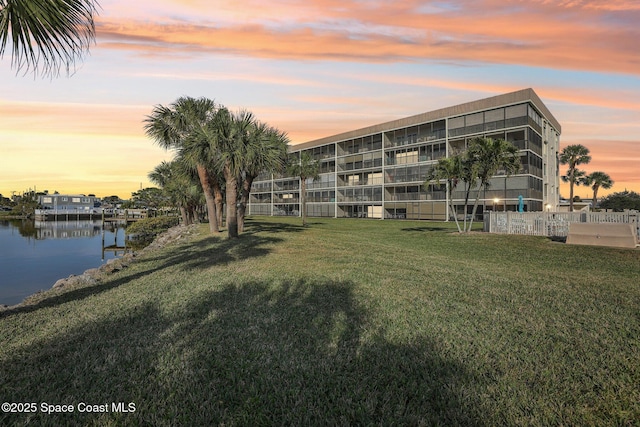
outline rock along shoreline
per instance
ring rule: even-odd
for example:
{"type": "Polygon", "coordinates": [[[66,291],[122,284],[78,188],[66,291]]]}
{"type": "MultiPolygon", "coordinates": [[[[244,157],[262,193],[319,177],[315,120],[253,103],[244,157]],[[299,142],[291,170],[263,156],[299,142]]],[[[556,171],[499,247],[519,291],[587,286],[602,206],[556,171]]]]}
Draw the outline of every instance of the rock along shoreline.
{"type": "Polygon", "coordinates": [[[21,302],[12,306],[4,305],[0,305],[0,312],[17,308],[31,304],[36,299],[40,300],[53,290],[57,290],[65,288],[73,288],[83,286],[91,286],[99,284],[111,275],[129,267],[133,263],[143,254],[155,251],[163,248],[169,244],[185,239],[196,231],[198,224],[186,226],[181,225],[175,226],[160,234],[147,246],[139,250],[128,252],[121,257],[108,260],[107,262],[99,267],[85,270],[82,274],[78,275],[73,274],[67,277],[57,280],[50,289],[37,292],[27,297],[21,302]]]}

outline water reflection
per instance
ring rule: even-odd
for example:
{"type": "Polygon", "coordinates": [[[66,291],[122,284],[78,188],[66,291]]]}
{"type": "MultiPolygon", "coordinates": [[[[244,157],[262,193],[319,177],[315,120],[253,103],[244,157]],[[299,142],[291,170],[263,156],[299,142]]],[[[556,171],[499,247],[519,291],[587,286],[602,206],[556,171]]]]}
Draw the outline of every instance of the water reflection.
{"type": "Polygon", "coordinates": [[[10,220],[8,221],[4,221],[0,222],[1,225],[6,226],[12,226],[16,228],[21,236],[29,238],[37,238],[37,231],[35,227],[35,220],[10,220]]]}
{"type": "MultiPolygon", "coordinates": [[[[40,221],[37,220],[33,221],[37,239],[45,239],[49,238],[60,239],[90,237],[98,235],[102,233],[102,225],[100,221],[83,220],[75,221],[40,221]]],[[[112,224],[105,224],[106,226],[110,226],[112,224]]]]}
{"type": "Polygon", "coordinates": [[[0,304],[12,305],[19,302],[27,296],[40,290],[50,288],[56,280],[74,274],[82,274],[86,269],[98,267],[104,262],[122,255],[128,250],[125,223],[107,222],[103,225],[100,220],[48,221],[20,220],[0,221],[0,304]]]}

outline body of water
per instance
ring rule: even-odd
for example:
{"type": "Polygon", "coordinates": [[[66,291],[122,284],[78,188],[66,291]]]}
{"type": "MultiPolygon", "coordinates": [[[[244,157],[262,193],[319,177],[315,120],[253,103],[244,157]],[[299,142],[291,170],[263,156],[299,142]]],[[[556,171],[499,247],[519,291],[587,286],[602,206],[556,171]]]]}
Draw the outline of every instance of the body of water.
{"type": "Polygon", "coordinates": [[[41,290],[50,289],[58,279],[67,277],[72,274],[79,275],[88,269],[98,267],[110,259],[122,254],[122,250],[117,253],[108,248],[115,246],[124,246],[125,232],[123,225],[114,227],[107,224],[104,231],[100,221],[45,221],[20,220],[16,221],[0,221],[0,304],[12,305],[20,302],[26,297],[41,290]]]}

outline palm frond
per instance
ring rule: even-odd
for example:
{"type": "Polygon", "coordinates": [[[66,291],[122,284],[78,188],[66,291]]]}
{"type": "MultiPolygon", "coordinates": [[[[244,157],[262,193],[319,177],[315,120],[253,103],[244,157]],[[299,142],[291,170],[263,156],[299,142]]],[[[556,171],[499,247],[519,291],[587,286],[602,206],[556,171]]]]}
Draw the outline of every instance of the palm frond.
{"type": "Polygon", "coordinates": [[[44,75],[58,76],[62,68],[71,75],[77,62],[82,60],[95,40],[95,29],[94,16],[97,15],[98,2],[94,0],[0,0],[0,56],[1,58],[10,46],[12,66],[18,70],[25,69],[33,69],[34,73],[40,72],[44,75]]]}

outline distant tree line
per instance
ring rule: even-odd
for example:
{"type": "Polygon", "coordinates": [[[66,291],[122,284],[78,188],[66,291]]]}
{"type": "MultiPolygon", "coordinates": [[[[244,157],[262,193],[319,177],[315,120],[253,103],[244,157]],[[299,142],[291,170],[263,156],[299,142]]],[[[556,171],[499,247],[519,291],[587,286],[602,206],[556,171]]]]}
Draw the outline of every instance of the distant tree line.
{"type": "Polygon", "coordinates": [[[49,192],[37,192],[34,190],[30,189],[21,193],[13,192],[11,199],[0,194],[0,207],[3,207],[2,211],[8,211],[13,216],[30,217],[39,206],[38,201],[38,196],[46,194],[49,192]]]}
{"type": "Polygon", "coordinates": [[[601,200],[599,205],[601,209],[611,209],[618,212],[626,210],[635,210],[640,211],[640,194],[630,191],[624,190],[626,191],[613,193],[605,197],[601,200]]]}

